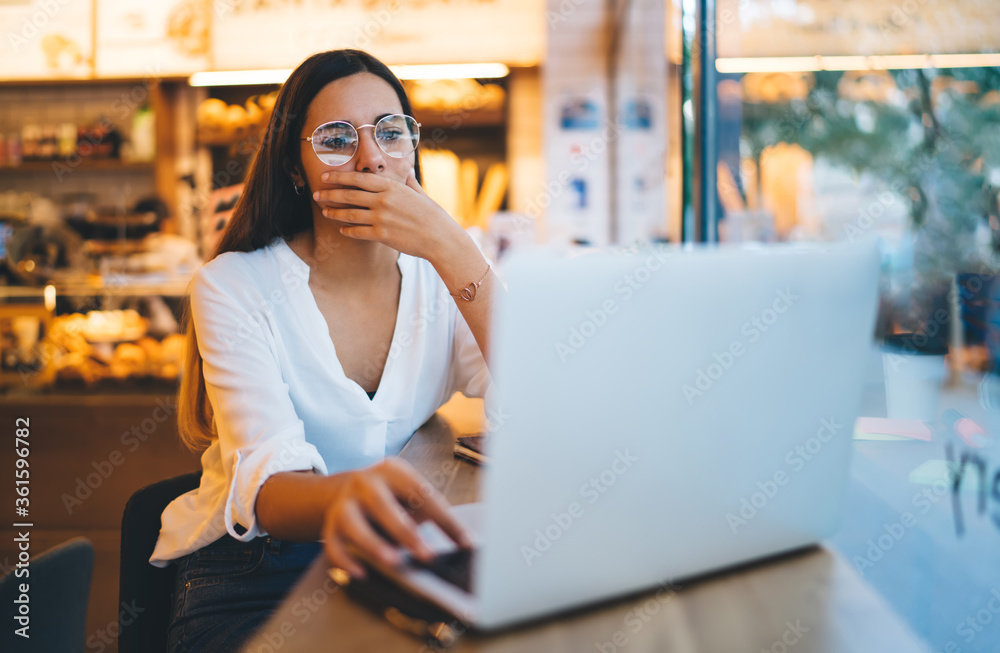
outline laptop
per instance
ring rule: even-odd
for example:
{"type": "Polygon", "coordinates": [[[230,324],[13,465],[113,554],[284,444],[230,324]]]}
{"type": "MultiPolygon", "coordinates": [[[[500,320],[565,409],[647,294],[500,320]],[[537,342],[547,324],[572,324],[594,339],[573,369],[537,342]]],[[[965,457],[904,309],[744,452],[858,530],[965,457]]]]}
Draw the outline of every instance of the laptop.
{"type": "MultiPolygon", "coordinates": [[[[509,259],[502,272],[509,291],[496,306],[492,336],[497,411],[504,419],[488,437],[481,503],[454,507],[477,543],[474,551],[445,551],[431,564],[379,570],[477,630],[490,630],[560,612],[815,544],[836,530],[843,509],[854,422],[858,411],[865,361],[873,345],[879,270],[879,250],[874,241],[863,244],[597,252],[573,256],[535,254],[509,259]]],[[[434,525],[425,534],[443,548],[450,546],[434,525]]]]}

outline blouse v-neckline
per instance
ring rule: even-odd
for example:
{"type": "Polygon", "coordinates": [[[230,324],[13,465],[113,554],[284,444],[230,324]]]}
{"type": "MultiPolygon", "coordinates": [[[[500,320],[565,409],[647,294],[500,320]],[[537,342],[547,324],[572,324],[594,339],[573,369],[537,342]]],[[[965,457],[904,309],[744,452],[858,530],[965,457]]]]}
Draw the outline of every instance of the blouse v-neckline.
{"type": "Polygon", "coordinates": [[[330,332],[329,324],[319,307],[309,283],[311,268],[288,244],[285,239],[279,237],[279,247],[284,249],[304,271],[304,291],[308,298],[308,311],[312,313],[312,319],[316,328],[326,335],[325,341],[331,353],[331,359],[337,367],[340,378],[354,388],[357,395],[370,405],[381,404],[380,398],[387,394],[385,385],[391,378],[390,373],[393,367],[393,356],[403,323],[404,305],[405,298],[409,297],[409,276],[407,272],[403,252],[398,253],[396,261],[401,277],[399,298],[393,332],[379,384],[373,396],[369,396],[368,392],[355,381],[346,376],[330,332]]]}

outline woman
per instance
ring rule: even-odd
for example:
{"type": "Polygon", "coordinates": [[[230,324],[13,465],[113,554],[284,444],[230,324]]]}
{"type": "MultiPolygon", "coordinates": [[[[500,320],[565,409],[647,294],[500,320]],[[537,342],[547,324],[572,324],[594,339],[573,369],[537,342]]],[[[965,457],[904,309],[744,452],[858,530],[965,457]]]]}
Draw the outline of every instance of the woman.
{"type": "Polygon", "coordinates": [[[399,561],[398,544],[424,560],[432,554],[416,533],[416,522],[431,518],[462,547],[469,537],[449,514],[445,500],[408,465],[394,458],[414,431],[455,391],[482,397],[491,381],[485,363],[490,298],[497,281],[474,241],[421,189],[416,145],[420,136],[402,85],[385,65],[361,51],[343,50],[315,54],[300,65],[283,85],[243,194],[213,258],[197,272],[191,286],[188,356],[180,389],[178,419],[181,436],[190,447],[203,450],[201,485],[167,506],[151,563],[179,565],[168,644],[173,651],[231,650],[247,640],[323,547],[329,562],[360,578],[365,570],[350,552],[351,546],[392,565],[399,561]]]}

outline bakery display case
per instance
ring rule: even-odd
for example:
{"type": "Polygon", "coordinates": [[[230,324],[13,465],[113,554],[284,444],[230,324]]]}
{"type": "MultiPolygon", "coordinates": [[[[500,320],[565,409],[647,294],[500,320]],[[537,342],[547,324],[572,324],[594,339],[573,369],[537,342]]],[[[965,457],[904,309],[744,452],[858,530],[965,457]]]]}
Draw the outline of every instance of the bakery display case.
{"type": "Polygon", "coordinates": [[[0,288],[0,392],[14,398],[25,395],[142,392],[161,394],[173,392],[178,381],[184,353],[184,339],[180,328],[188,281],[178,278],[151,284],[137,280],[111,285],[95,278],[79,283],[50,284],[40,288],[7,286],[0,288]]]}
{"type": "Polygon", "coordinates": [[[33,395],[171,393],[176,387],[184,344],[178,331],[188,281],[203,261],[196,236],[198,197],[193,184],[194,95],[185,80],[153,77],[104,80],[1,82],[0,143],[0,393],[13,402],[33,395]]]}

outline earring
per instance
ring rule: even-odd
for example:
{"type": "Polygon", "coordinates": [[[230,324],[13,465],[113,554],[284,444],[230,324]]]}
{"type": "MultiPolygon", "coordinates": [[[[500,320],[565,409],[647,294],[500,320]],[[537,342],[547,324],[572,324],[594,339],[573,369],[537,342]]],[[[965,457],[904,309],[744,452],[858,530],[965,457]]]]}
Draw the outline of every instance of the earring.
{"type": "Polygon", "coordinates": [[[303,195],[305,188],[304,184],[300,185],[296,184],[293,180],[293,188],[296,194],[300,196],[303,195]]]}

